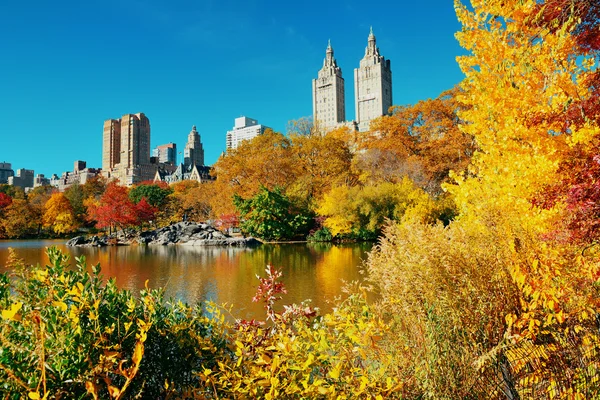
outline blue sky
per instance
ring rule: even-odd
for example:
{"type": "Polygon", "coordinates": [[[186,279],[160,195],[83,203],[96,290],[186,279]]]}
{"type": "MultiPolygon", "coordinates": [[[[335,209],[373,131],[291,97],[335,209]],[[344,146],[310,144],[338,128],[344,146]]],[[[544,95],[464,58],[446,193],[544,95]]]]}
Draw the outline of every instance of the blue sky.
{"type": "Polygon", "coordinates": [[[403,105],[434,97],[463,79],[454,57],[463,53],[453,36],[459,28],[451,0],[434,0],[426,2],[305,1],[145,1],[90,0],[82,1],[23,1],[0,2],[0,160],[12,163],[13,169],[27,168],[46,175],[72,170],[74,160],[85,160],[90,167],[101,167],[102,121],[129,113],[145,112],[151,122],[151,147],[174,141],[181,152],[192,125],[196,125],[204,145],[207,165],[214,163],[225,147],[225,135],[238,116],[245,115],[284,133],[288,121],[312,115],[311,81],[321,67],[329,38],[346,82],[346,118],[354,119],[353,71],[364,54],[369,30],[372,25],[382,55],[392,62],[394,104],[403,105]]]}

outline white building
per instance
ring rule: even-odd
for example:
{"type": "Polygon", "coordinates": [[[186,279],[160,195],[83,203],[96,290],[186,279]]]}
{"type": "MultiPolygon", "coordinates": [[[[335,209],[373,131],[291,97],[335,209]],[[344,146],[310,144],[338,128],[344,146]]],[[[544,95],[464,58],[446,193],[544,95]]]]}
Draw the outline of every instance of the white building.
{"type": "Polygon", "coordinates": [[[242,141],[251,139],[263,133],[268,127],[258,124],[257,120],[243,116],[235,119],[235,124],[232,130],[227,132],[226,137],[226,149],[236,149],[242,141]]]}
{"type": "Polygon", "coordinates": [[[355,99],[356,119],[359,131],[368,131],[371,120],[383,115],[387,115],[392,104],[392,76],[391,72],[390,61],[381,56],[379,50],[376,45],[376,39],[371,27],[364,58],[360,61],[360,67],[354,70],[355,86],[355,99]]]}
{"type": "Polygon", "coordinates": [[[324,130],[328,130],[333,128],[345,121],[345,95],[344,82],[341,69],[338,65],[334,57],[334,51],[329,41],[326,51],[326,56],[324,60],[323,67],[319,70],[317,79],[313,79],[312,83],[313,89],[313,121],[317,127],[324,130]]]}

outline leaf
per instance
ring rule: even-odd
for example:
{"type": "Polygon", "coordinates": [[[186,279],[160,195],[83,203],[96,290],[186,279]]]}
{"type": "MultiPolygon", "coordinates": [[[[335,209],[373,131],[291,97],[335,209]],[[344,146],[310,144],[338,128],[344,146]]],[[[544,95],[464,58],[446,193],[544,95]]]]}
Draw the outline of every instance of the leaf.
{"type": "Polygon", "coordinates": [[[144,351],[144,347],[143,343],[139,342],[137,342],[135,347],[133,356],[132,357],[132,362],[138,367],[142,359],[144,351]]]}
{"type": "Polygon", "coordinates": [[[10,308],[6,310],[2,310],[2,317],[3,319],[12,320],[16,320],[14,321],[20,320],[20,318],[17,314],[21,309],[23,304],[22,302],[19,302],[12,304],[10,308]]]}
{"type": "Polygon", "coordinates": [[[29,398],[33,400],[40,399],[40,395],[36,392],[29,392],[28,395],[29,398]]]}

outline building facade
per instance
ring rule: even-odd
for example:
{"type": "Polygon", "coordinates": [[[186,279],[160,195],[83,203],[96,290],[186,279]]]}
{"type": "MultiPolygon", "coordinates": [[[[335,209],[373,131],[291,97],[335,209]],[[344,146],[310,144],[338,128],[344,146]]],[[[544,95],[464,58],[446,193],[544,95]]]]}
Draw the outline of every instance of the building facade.
{"type": "Polygon", "coordinates": [[[312,83],[313,89],[313,120],[315,125],[321,129],[328,130],[333,128],[345,121],[345,97],[344,80],[342,76],[342,69],[338,66],[334,56],[334,51],[329,41],[326,51],[326,56],[324,60],[323,67],[319,70],[317,79],[313,79],[312,83]]]}
{"type": "Polygon", "coordinates": [[[25,189],[29,188],[33,188],[34,184],[34,171],[25,169],[18,169],[15,175],[8,178],[8,184],[13,186],[17,186],[25,189]]]}
{"type": "Polygon", "coordinates": [[[177,148],[175,143],[167,143],[169,144],[160,145],[153,149],[152,157],[155,157],[157,162],[172,165],[176,165],[177,161],[177,148]]]}
{"type": "Polygon", "coordinates": [[[0,164],[0,184],[4,184],[8,183],[8,178],[14,176],[14,172],[12,168],[10,163],[2,162],[0,164]]]}
{"type": "Polygon", "coordinates": [[[232,130],[227,132],[226,139],[226,149],[236,149],[239,145],[239,144],[245,140],[249,140],[263,133],[268,127],[258,124],[257,120],[243,116],[235,119],[235,124],[232,130]]]}
{"type": "Polygon", "coordinates": [[[184,165],[191,165],[204,166],[204,150],[202,145],[200,136],[196,129],[195,124],[192,129],[188,135],[188,139],[184,151],[184,165]]]}
{"type": "Polygon", "coordinates": [[[360,62],[359,68],[354,70],[355,90],[355,103],[356,119],[359,131],[365,131],[369,130],[370,122],[374,119],[383,115],[387,115],[392,104],[392,77],[390,60],[386,60],[380,53],[379,49],[376,45],[376,39],[371,28],[364,57],[360,62]]]}
{"type": "Polygon", "coordinates": [[[57,188],[61,193],[71,186],[75,184],[84,185],[89,180],[101,174],[102,170],[97,168],[88,168],[86,161],[77,160],[74,163],[73,171],[69,171],[63,172],[61,176],[54,174],[52,176],[49,180],[50,185],[57,188]]]}
{"type": "Polygon", "coordinates": [[[103,139],[103,164],[102,172],[108,178],[114,178],[119,180],[121,184],[128,186],[147,180],[152,180],[156,171],[156,164],[151,164],[150,155],[150,123],[148,118],[142,113],[124,115],[119,119],[109,119],[104,122],[103,139]]]}

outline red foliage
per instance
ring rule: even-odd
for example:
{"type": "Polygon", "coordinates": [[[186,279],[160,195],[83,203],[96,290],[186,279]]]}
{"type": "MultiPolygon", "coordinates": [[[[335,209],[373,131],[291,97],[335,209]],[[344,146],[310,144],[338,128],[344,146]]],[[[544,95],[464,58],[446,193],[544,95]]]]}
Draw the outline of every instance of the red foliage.
{"type": "MultiPolygon", "coordinates": [[[[564,228],[570,241],[581,243],[591,243],[600,239],[600,145],[596,144],[590,150],[585,150],[578,146],[574,148],[569,156],[559,167],[559,174],[563,176],[561,180],[545,188],[538,198],[533,200],[533,204],[542,208],[549,209],[559,202],[564,200],[568,214],[564,228]]],[[[555,234],[561,234],[560,229],[555,234]]]]}
{"type": "Polygon", "coordinates": [[[92,210],[92,218],[97,221],[97,227],[101,228],[114,226],[125,227],[133,225],[138,222],[136,207],[131,201],[128,196],[128,189],[113,182],[107,186],[106,190],[100,200],[98,207],[92,210]]]}
{"type": "Polygon", "coordinates": [[[0,209],[2,209],[12,204],[12,198],[8,195],[4,193],[0,193],[0,209]]]}
{"type": "Polygon", "coordinates": [[[135,209],[137,218],[137,222],[140,224],[145,222],[149,222],[155,219],[158,208],[151,205],[146,201],[146,198],[143,198],[135,205],[135,209]]]}
{"type": "Polygon", "coordinates": [[[222,214],[219,219],[215,221],[215,227],[220,230],[225,230],[236,227],[239,227],[239,216],[236,214],[222,214]]]}

